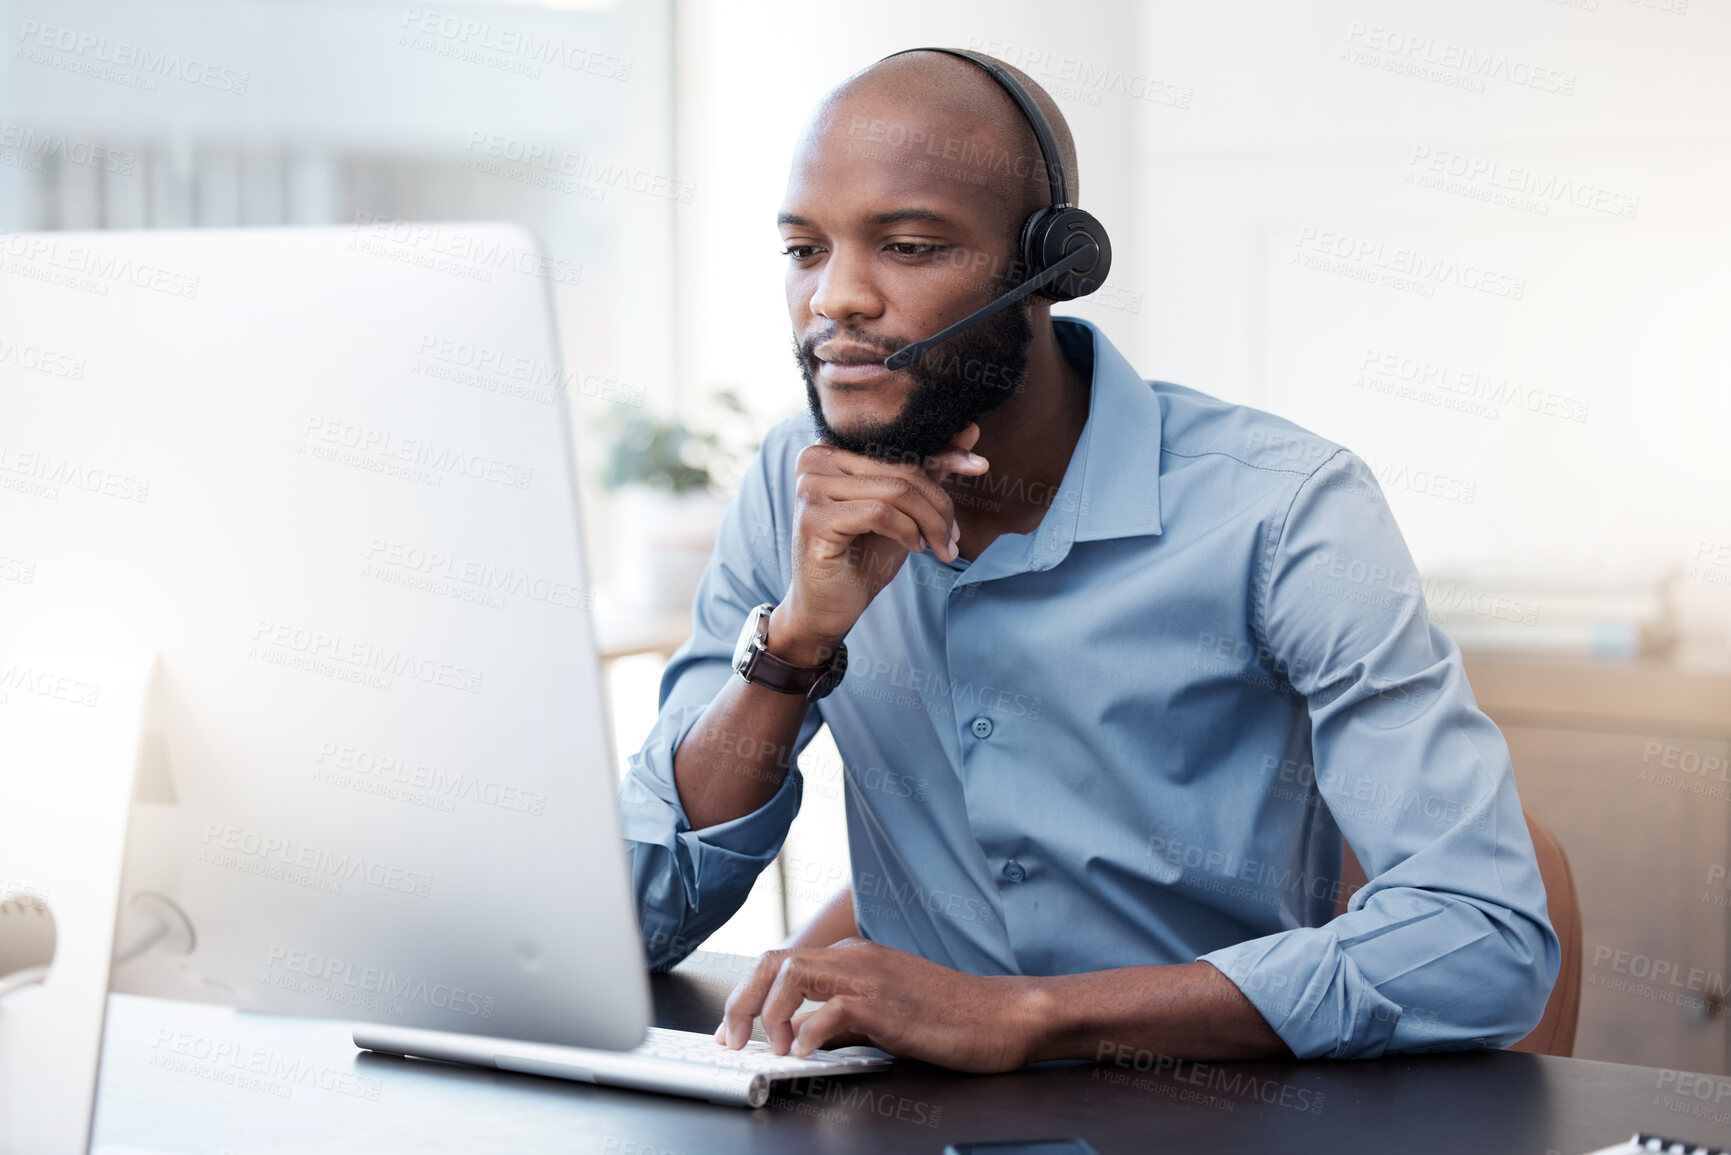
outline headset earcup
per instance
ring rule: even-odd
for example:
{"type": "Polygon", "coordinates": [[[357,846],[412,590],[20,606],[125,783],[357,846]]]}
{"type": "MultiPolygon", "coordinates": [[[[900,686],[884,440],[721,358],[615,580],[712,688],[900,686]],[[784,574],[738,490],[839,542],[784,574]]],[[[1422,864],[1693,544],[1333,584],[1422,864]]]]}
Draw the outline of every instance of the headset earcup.
{"type": "Polygon", "coordinates": [[[1111,265],[1111,246],[1103,225],[1086,210],[1048,206],[1037,211],[1028,218],[1022,229],[1020,249],[1026,276],[1034,276],[1065,258],[1079,245],[1092,243],[1100,254],[1096,261],[1073,274],[1060,278],[1038,293],[1054,301],[1070,300],[1095,292],[1106,280],[1111,265]]]}

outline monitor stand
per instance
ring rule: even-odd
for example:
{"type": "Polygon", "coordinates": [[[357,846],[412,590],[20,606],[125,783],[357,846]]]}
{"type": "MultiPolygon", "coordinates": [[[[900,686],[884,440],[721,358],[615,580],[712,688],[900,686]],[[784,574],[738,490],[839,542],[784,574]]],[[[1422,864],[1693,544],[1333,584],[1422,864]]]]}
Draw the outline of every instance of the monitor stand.
{"type": "Polygon", "coordinates": [[[119,904],[128,819],[155,674],[154,654],[39,648],[0,657],[0,899],[51,912],[52,960],[40,982],[0,983],[0,1084],[0,1155],[84,1155],[89,1142],[119,904]]]}

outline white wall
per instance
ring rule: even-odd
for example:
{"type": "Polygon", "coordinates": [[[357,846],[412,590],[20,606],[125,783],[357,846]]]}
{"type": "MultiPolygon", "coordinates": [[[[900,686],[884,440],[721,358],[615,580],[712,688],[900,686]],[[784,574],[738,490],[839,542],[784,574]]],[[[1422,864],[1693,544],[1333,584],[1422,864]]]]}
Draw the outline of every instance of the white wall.
{"type": "MultiPolygon", "coordinates": [[[[1183,62],[1198,91],[1188,114],[1144,122],[1138,151],[1145,229],[1141,261],[1158,283],[1148,319],[1154,338],[1145,371],[1279,411],[1386,464],[1431,470],[1473,487],[1473,501],[1449,501],[1383,482],[1421,566],[1428,570],[1515,571],[1563,576],[1688,565],[1701,543],[1731,536],[1731,359],[1731,224],[1728,209],[1731,16],[1722,5],[1660,0],[1466,2],[1328,0],[1302,6],[1149,4],[1139,32],[1145,58],[1183,62]],[[1356,384],[1373,349],[1494,381],[1489,412],[1451,411],[1433,402],[1485,400],[1439,388],[1400,398],[1356,384]],[[1376,244],[1387,262],[1404,246],[1435,260],[1474,263],[1519,281],[1519,300],[1431,279],[1428,294],[1356,280],[1348,273],[1378,272],[1376,244]],[[1527,85],[1486,78],[1482,92],[1389,70],[1384,64],[1436,58],[1443,80],[1472,79],[1448,54],[1498,60],[1527,85]],[[1350,255],[1323,271],[1292,262],[1321,254],[1325,231],[1350,255]],[[1437,190],[1418,183],[1456,168],[1484,174],[1437,190]],[[1498,179],[1530,190],[1507,203],[1486,203],[1498,179]]],[[[1723,589],[1699,580],[1685,590],[1704,628],[1724,629],[1723,589]]]]}
{"type": "MultiPolygon", "coordinates": [[[[580,282],[552,286],[568,371],[617,382],[646,409],[674,409],[673,219],[683,196],[695,201],[704,190],[674,185],[672,115],[672,0],[633,0],[566,12],[524,3],[438,3],[373,0],[0,0],[0,230],[351,223],[357,213],[420,219],[508,219],[530,227],[551,255],[584,269],[580,282]],[[87,163],[95,146],[125,164],[87,163]]],[[[572,397],[582,465],[592,466],[602,441],[593,427],[622,406],[593,393],[572,397]]],[[[585,514],[601,541],[609,537],[608,509],[585,488],[585,514]]],[[[610,550],[596,550],[596,577],[607,578],[610,550]]]]}

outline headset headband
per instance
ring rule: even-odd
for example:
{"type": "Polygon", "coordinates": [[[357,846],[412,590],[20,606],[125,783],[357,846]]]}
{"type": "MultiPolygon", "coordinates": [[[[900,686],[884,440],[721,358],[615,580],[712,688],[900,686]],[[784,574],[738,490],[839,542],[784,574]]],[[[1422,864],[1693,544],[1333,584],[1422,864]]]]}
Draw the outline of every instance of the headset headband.
{"type": "Polygon", "coordinates": [[[1067,181],[1060,154],[1048,123],[1036,104],[1018,82],[1005,70],[989,58],[968,51],[935,47],[925,47],[904,50],[885,56],[884,60],[912,52],[937,52],[970,61],[988,73],[1014,100],[1034,132],[1046,171],[1052,205],[1057,208],[1071,208],[1067,187],[1067,181]]]}

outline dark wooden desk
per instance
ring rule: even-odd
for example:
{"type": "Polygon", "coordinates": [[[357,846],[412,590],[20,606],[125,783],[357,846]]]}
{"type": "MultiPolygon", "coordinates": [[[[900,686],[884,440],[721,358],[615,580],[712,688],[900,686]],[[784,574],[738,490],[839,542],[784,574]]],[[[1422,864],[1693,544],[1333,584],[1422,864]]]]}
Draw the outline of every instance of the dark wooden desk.
{"type": "MultiPolygon", "coordinates": [[[[1083,1064],[1048,1065],[1002,1076],[964,1076],[909,1062],[882,1076],[783,1084],[769,1106],[757,1111],[357,1052],[340,1021],[284,1019],[161,1000],[114,995],[106,1034],[95,1146],[199,1155],[206,1152],[589,1152],[619,1155],[705,1155],[712,1152],[941,1152],[947,1141],[1080,1135],[1105,1155],[1151,1152],[1579,1155],[1645,1128],[1719,1145],[1731,1143],[1731,1079],[1686,1076],[1651,1068],[1499,1052],[1482,1052],[1358,1061],[1162,1065],[1145,1055],[1141,1069],[1083,1064]]],[[[658,1024],[706,1031],[714,1026],[742,960],[709,955],[653,982],[658,1024]]]]}

